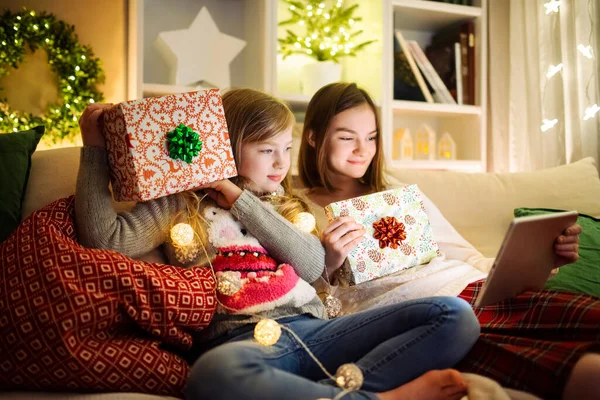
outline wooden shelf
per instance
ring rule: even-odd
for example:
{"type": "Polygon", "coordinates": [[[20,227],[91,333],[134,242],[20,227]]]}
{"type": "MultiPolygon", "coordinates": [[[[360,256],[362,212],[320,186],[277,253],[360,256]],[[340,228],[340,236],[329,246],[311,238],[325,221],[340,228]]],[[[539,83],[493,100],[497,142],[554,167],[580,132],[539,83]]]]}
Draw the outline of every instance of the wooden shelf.
{"type": "Polygon", "coordinates": [[[430,1],[418,0],[393,0],[392,3],[394,11],[398,11],[395,17],[397,26],[401,26],[403,30],[437,30],[456,22],[479,17],[483,14],[481,7],[450,4],[430,1]]]}
{"type": "Polygon", "coordinates": [[[417,160],[407,161],[391,160],[392,167],[402,169],[438,170],[445,170],[463,172],[483,172],[481,161],[475,160],[417,160]]]}
{"type": "Polygon", "coordinates": [[[392,108],[395,113],[409,114],[422,116],[431,115],[429,116],[474,115],[481,115],[481,107],[469,105],[444,104],[438,103],[431,103],[414,101],[394,100],[392,103],[392,108]]]}

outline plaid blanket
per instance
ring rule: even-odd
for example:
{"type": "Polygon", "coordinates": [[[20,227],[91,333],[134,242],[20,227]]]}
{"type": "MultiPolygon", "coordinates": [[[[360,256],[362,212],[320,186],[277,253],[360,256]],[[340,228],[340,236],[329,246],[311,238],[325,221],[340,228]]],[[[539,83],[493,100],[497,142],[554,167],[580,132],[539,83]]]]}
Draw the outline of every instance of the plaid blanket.
{"type": "MultiPolygon", "coordinates": [[[[480,322],[482,333],[472,350],[457,367],[461,371],[474,373],[486,376],[496,380],[503,386],[529,392],[546,399],[560,398],[565,384],[575,363],[585,352],[600,351],[600,298],[580,294],[552,291],[527,292],[493,306],[473,308],[480,322]]],[[[483,280],[469,285],[459,296],[470,303],[474,303],[482,287],[483,280]]]]}

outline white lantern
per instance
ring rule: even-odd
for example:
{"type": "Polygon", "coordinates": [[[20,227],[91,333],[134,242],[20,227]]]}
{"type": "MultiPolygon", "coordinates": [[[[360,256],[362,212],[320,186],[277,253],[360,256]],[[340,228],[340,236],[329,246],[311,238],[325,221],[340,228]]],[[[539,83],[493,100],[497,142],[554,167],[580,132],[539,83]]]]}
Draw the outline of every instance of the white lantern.
{"type": "Polygon", "coordinates": [[[394,145],[392,154],[392,158],[396,160],[414,160],[414,143],[413,138],[408,128],[400,128],[395,131],[394,136],[394,145]]]}
{"type": "Polygon", "coordinates": [[[415,155],[415,159],[424,160],[435,160],[436,154],[436,133],[431,127],[426,124],[422,124],[419,128],[416,133],[415,143],[416,147],[415,155]]]}
{"type": "Polygon", "coordinates": [[[450,134],[446,132],[442,136],[438,144],[438,158],[441,160],[456,160],[456,145],[453,139],[450,134]]]}

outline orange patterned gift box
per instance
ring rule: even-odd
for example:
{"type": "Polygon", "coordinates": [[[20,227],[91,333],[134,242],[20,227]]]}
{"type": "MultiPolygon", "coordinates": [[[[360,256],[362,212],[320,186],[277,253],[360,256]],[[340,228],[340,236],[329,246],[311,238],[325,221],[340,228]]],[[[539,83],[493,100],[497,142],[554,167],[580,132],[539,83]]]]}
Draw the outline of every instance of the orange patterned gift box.
{"type": "Polygon", "coordinates": [[[237,173],[220,95],[218,89],[177,94],[120,103],[104,112],[104,127],[113,193],[116,201],[145,201],[192,189],[207,183],[235,176],[237,173]],[[174,146],[167,138],[177,133],[181,134],[182,129],[189,134],[181,146],[188,153],[186,157],[171,157],[174,146]],[[196,151],[189,153],[189,146],[195,147],[196,151]]]}
{"type": "Polygon", "coordinates": [[[438,255],[438,246],[433,237],[433,233],[417,185],[408,185],[401,188],[381,192],[330,204],[325,208],[325,212],[330,221],[341,216],[350,216],[365,227],[366,232],[361,243],[350,252],[342,269],[343,275],[350,284],[357,284],[428,262],[438,255]]]}

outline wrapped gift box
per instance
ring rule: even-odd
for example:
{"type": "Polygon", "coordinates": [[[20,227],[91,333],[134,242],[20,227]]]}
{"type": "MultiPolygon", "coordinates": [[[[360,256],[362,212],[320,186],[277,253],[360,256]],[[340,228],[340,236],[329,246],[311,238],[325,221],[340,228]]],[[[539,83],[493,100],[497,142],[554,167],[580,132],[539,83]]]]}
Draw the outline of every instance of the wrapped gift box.
{"type": "Polygon", "coordinates": [[[348,279],[350,284],[357,284],[390,274],[400,270],[426,263],[438,255],[438,246],[433,237],[432,230],[417,185],[409,185],[400,188],[333,203],[326,207],[325,211],[330,221],[341,216],[351,216],[359,223],[364,225],[366,231],[363,241],[350,252],[344,265],[343,275],[348,279]]]}
{"type": "Polygon", "coordinates": [[[144,201],[188,190],[207,183],[235,176],[237,173],[220,95],[217,88],[205,91],[177,94],[120,103],[104,112],[104,128],[114,197],[118,201],[144,201]]]}

